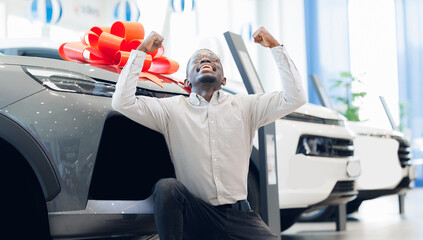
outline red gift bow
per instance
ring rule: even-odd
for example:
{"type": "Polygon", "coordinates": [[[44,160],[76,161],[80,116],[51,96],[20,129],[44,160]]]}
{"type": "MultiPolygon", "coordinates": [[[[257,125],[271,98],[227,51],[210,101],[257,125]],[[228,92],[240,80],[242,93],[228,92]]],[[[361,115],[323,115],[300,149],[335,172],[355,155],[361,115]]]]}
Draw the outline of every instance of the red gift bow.
{"type": "MultiPolygon", "coordinates": [[[[81,42],[70,42],[62,44],[59,49],[59,53],[62,58],[68,61],[82,62],[87,63],[112,65],[116,67],[121,68],[125,65],[129,57],[131,50],[135,49],[140,45],[144,38],[144,28],[142,24],[137,22],[131,22],[117,21],[110,27],[102,27],[94,26],[81,37],[81,42]]],[[[179,64],[175,61],[167,58],[163,56],[164,52],[164,48],[162,47],[147,54],[140,77],[145,77],[163,87],[161,80],[149,72],[160,74],[173,74],[178,70],[179,64]]]]}

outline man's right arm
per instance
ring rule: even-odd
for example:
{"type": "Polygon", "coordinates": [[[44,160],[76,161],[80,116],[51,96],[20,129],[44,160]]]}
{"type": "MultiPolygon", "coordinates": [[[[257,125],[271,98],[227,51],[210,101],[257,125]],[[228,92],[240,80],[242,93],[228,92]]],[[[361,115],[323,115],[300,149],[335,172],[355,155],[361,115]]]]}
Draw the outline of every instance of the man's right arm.
{"type": "Polygon", "coordinates": [[[157,38],[162,36],[152,32],[137,49],[132,51],[126,65],[122,70],[116,85],[116,89],[113,95],[112,104],[112,108],[131,119],[153,130],[161,132],[165,131],[167,123],[168,117],[167,109],[160,100],[155,98],[135,95],[138,79],[143,66],[144,61],[146,57],[146,52],[151,52],[161,46],[163,39],[159,40],[159,43],[155,43],[157,38]]]}

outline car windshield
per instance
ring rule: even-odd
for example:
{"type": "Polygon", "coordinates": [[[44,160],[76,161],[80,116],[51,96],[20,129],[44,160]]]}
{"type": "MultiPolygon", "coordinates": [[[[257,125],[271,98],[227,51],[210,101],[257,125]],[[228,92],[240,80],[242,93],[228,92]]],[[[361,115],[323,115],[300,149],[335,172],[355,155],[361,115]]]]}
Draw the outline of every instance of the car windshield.
{"type": "MultiPolygon", "coordinates": [[[[384,129],[389,130],[394,129],[390,122],[389,118],[380,99],[378,94],[374,92],[368,91],[367,96],[362,100],[362,104],[360,106],[360,120],[367,125],[366,126],[384,129]]],[[[399,124],[398,123],[398,119],[393,119],[395,125],[399,124]]],[[[391,109],[388,109],[391,111],[396,110],[391,106],[386,106],[391,109]]]]}

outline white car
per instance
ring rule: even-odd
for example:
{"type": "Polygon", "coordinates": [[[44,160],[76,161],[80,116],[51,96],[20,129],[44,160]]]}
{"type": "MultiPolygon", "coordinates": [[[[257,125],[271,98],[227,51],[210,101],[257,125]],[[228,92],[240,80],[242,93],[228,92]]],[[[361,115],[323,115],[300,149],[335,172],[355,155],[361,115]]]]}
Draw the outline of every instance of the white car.
{"type": "MultiPolygon", "coordinates": [[[[277,153],[277,161],[279,196],[279,202],[281,217],[281,231],[286,230],[296,222],[302,213],[315,209],[347,202],[353,200],[357,194],[355,182],[361,171],[360,162],[354,155],[353,134],[345,125],[344,119],[336,112],[327,108],[311,104],[307,104],[294,112],[275,122],[277,153]]],[[[252,204],[253,208],[257,210],[258,189],[254,189],[255,184],[250,179],[249,200],[252,204]]],[[[253,150],[252,161],[255,162],[253,150]]],[[[255,174],[254,168],[251,173],[255,174]]]]}
{"type": "MultiPolygon", "coordinates": [[[[361,165],[361,174],[356,182],[359,193],[356,199],[347,203],[347,215],[357,211],[363,201],[373,199],[385,195],[402,194],[411,188],[412,183],[416,178],[416,171],[415,167],[411,165],[411,150],[410,145],[401,132],[394,130],[396,126],[389,109],[383,97],[379,97],[383,108],[392,128],[391,130],[372,127],[366,122],[358,122],[346,121],[348,127],[353,132],[355,136],[354,140],[355,156],[360,159],[361,165]]],[[[312,221],[323,221],[334,217],[336,206],[330,206],[301,216],[301,220],[312,221]]],[[[331,107],[330,100],[326,92],[322,86],[320,79],[317,75],[311,75],[311,79],[318,94],[320,100],[326,107],[331,107]]]]}
{"type": "MultiPolygon", "coordinates": [[[[347,126],[355,133],[354,144],[355,151],[354,155],[360,159],[361,167],[361,174],[356,181],[356,185],[358,192],[357,198],[347,203],[346,207],[347,215],[356,212],[359,208],[363,201],[368,200],[387,195],[402,194],[406,193],[411,187],[413,182],[416,178],[416,171],[415,167],[411,165],[411,149],[410,145],[401,132],[397,131],[366,126],[366,123],[348,121],[347,126]]],[[[329,206],[301,216],[301,221],[325,221],[331,218],[334,218],[335,206],[329,206]]]]}
{"type": "Polygon", "coordinates": [[[411,149],[410,145],[401,132],[392,130],[381,129],[372,127],[368,127],[364,124],[360,122],[348,122],[348,127],[353,130],[356,134],[354,141],[355,149],[355,154],[360,158],[362,166],[361,176],[357,179],[357,187],[359,194],[355,200],[347,204],[347,214],[357,211],[362,201],[376,198],[385,195],[400,194],[404,193],[411,188],[411,184],[416,178],[416,171],[415,167],[411,165],[411,149]],[[383,165],[383,171],[380,170],[383,165]]]}

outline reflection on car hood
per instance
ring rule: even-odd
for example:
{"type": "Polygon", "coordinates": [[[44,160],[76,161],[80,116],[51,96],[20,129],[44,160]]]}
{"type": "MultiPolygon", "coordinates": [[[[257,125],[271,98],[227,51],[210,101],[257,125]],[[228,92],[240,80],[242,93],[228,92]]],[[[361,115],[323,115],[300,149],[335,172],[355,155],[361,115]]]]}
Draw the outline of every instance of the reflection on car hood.
{"type": "Polygon", "coordinates": [[[295,112],[308,115],[326,119],[346,120],[345,119],[341,114],[334,110],[321,106],[309,103],[306,103],[306,104],[299,108],[300,109],[295,110],[295,112]]]}
{"type": "Polygon", "coordinates": [[[50,59],[46,58],[33,57],[15,56],[0,56],[0,63],[3,64],[22,65],[33,66],[54,68],[59,69],[77,72],[88,76],[114,82],[117,82],[118,76],[117,72],[108,71],[86,64],[61,60],[50,59]]]}
{"type": "Polygon", "coordinates": [[[366,122],[357,122],[347,121],[346,123],[349,128],[356,133],[361,135],[376,136],[380,137],[383,136],[395,136],[403,138],[403,133],[393,130],[378,128],[367,126],[366,127],[366,122]]]}

